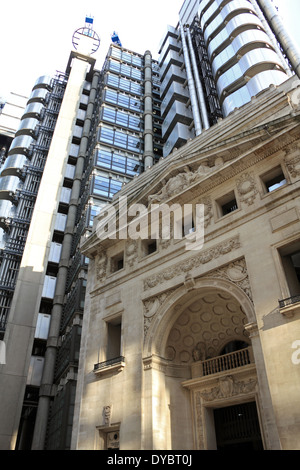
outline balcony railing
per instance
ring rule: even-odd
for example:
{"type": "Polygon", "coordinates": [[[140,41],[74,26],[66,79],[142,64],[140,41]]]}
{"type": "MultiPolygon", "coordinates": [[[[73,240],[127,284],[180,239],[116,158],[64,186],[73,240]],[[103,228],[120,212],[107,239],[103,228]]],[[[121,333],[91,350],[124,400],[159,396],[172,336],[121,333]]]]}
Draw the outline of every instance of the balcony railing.
{"type": "Polygon", "coordinates": [[[279,306],[280,308],[284,308],[295,304],[299,302],[300,302],[300,293],[299,295],[293,296],[289,298],[281,300],[279,300],[279,306]]]}
{"type": "Polygon", "coordinates": [[[99,363],[94,365],[94,371],[95,373],[99,373],[107,371],[111,371],[116,369],[121,370],[125,367],[125,357],[121,356],[110,360],[99,363]]]}
{"type": "Polygon", "coordinates": [[[254,362],[252,352],[252,348],[250,347],[217,357],[216,357],[203,361],[193,364],[193,376],[206,376],[234,369],[248,365],[254,362]]]}

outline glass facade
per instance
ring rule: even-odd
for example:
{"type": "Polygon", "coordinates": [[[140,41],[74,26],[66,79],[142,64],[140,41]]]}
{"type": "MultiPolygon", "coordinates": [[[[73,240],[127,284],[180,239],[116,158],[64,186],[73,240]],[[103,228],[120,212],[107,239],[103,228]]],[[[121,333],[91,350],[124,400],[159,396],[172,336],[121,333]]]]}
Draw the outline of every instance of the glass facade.
{"type": "Polygon", "coordinates": [[[97,167],[102,168],[126,175],[132,176],[138,175],[140,172],[141,163],[136,158],[132,158],[128,156],[122,155],[116,150],[112,150],[108,148],[102,147],[97,152],[97,158],[96,163],[97,167]]]}

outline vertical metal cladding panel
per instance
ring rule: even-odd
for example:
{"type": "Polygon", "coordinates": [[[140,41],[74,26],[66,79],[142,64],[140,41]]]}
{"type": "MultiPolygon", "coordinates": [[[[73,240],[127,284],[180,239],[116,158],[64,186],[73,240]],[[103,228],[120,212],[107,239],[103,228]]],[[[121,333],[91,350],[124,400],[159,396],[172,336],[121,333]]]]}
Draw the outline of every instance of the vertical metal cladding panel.
{"type": "Polygon", "coordinates": [[[51,318],[51,315],[40,313],[39,312],[38,316],[35,334],[35,338],[38,339],[47,340],[48,336],[51,318]]]}
{"type": "Polygon", "coordinates": [[[42,357],[36,356],[32,356],[31,358],[28,375],[27,378],[27,385],[39,387],[41,385],[41,381],[43,372],[44,362],[44,358],[42,357]]]}
{"type": "Polygon", "coordinates": [[[71,157],[73,157],[77,158],[79,153],[79,145],[72,143],[70,147],[70,153],[69,153],[71,157]]]}
{"type": "Polygon", "coordinates": [[[65,178],[72,179],[74,179],[75,171],[75,166],[73,165],[68,164],[66,167],[65,178]]]}
{"type": "Polygon", "coordinates": [[[54,242],[51,243],[51,244],[49,256],[48,261],[51,262],[55,263],[59,263],[60,259],[61,252],[62,248],[62,245],[54,242]]]}
{"type": "Polygon", "coordinates": [[[73,136],[79,138],[83,137],[82,136],[83,131],[83,127],[77,126],[77,124],[74,128],[73,136]]]}
{"type": "Polygon", "coordinates": [[[67,219],[67,215],[65,214],[58,213],[56,217],[54,230],[61,232],[64,232],[65,230],[67,219]]]}
{"type": "Polygon", "coordinates": [[[45,278],[42,295],[42,297],[50,299],[54,299],[55,290],[57,278],[52,276],[47,276],[46,274],[45,278]]]}
{"type": "Polygon", "coordinates": [[[66,203],[67,205],[70,201],[71,195],[71,190],[72,189],[63,187],[61,192],[60,201],[62,203],[66,203]]]}

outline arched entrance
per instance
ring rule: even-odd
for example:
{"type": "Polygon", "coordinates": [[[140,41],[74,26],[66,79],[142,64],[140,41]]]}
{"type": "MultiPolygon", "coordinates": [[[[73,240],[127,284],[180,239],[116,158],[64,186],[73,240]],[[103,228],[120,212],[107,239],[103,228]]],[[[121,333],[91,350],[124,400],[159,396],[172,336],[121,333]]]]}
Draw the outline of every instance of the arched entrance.
{"type": "Polygon", "coordinates": [[[160,307],[152,321],[145,339],[144,350],[145,379],[148,389],[152,387],[151,422],[153,442],[151,448],[180,449],[218,449],[218,436],[222,435],[222,423],[225,424],[221,411],[214,411],[239,405],[244,406],[249,402],[256,413],[251,413],[251,421],[255,414],[256,424],[255,429],[261,431],[259,421],[260,417],[259,397],[257,393],[257,376],[251,341],[246,326],[254,321],[254,313],[252,303],[242,290],[232,283],[222,280],[203,279],[194,283],[190,290],[185,285],[177,291],[160,307]]]}

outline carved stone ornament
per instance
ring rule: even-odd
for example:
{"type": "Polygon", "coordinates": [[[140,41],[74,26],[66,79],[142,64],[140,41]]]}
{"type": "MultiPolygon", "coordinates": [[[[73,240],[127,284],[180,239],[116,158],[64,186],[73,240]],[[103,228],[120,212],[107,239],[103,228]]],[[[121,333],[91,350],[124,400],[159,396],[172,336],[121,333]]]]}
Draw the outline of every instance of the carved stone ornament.
{"type": "MultiPolygon", "coordinates": [[[[214,270],[209,273],[204,274],[205,278],[212,278],[214,279],[219,278],[227,280],[232,282],[242,289],[252,303],[252,293],[247,268],[245,259],[243,258],[230,263],[219,269],[214,270]]],[[[166,291],[162,294],[149,298],[143,301],[144,307],[144,335],[146,335],[151,323],[160,307],[177,289],[173,288],[166,291]]],[[[195,288],[195,279],[188,275],[185,280],[187,290],[195,288]]],[[[168,273],[168,278],[172,271],[165,271],[168,273]]],[[[201,279],[200,275],[197,279],[201,279]]],[[[248,328],[247,330],[247,337],[248,335],[248,328]]]]}
{"type": "Polygon", "coordinates": [[[160,203],[165,201],[169,198],[183,191],[191,185],[204,177],[209,173],[215,170],[215,167],[210,168],[206,163],[202,163],[195,172],[190,171],[189,167],[185,167],[183,172],[179,173],[175,176],[163,181],[163,186],[161,190],[158,194],[152,195],[148,198],[149,205],[153,203],[160,203]]]}
{"type": "Polygon", "coordinates": [[[199,392],[202,399],[209,402],[220,399],[229,398],[239,395],[247,394],[255,391],[257,384],[257,380],[252,378],[252,379],[240,381],[236,380],[233,376],[227,376],[218,380],[217,386],[199,392]]]}
{"type": "Polygon", "coordinates": [[[137,257],[138,245],[136,240],[130,240],[130,241],[126,246],[126,263],[130,266],[132,267],[137,260],[137,257]]]}
{"type": "Polygon", "coordinates": [[[246,202],[249,206],[253,204],[258,193],[258,191],[256,187],[255,181],[253,177],[247,173],[245,173],[245,174],[241,176],[237,182],[237,187],[239,194],[241,202],[246,202]]]}
{"type": "Polygon", "coordinates": [[[204,228],[207,228],[210,224],[213,217],[213,207],[211,199],[208,197],[207,197],[203,199],[198,203],[204,205],[204,228]]]}
{"type": "Polygon", "coordinates": [[[293,178],[297,178],[300,174],[300,144],[298,143],[295,144],[289,148],[287,156],[285,160],[286,165],[288,170],[290,174],[293,178]]]}
{"type": "Polygon", "coordinates": [[[108,405],[103,407],[103,417],[104,425],[109,426],[110,426],[111,420],[111,413],[112,409],[111,405],[108,405]]]}
{"type": "Polygon", "coordinates": [[[108,261],[106,253],[103,251],[100,253],[99,253],[96,259],[96,275],[97,281],[102,281],[106,278],[107,272],[107,263],[108,261]]]}
{"type": "Polygon", "coordinates": [[[169,289],[169,290],[157,296],[155,296],[144,301],[144,334],[146,335],[147,332],[153,317],[154,317],[160,307],[166,299],[174,293],[176,289],[169,289]]]}
{"type": "Polygon", "coordinates": [[[214,247],[209,250],[201,252],[197,255],[158,274],[149,278],[144,281],[144,290],[147,290],[156,287],[156,286],[174,278],[179,275],[186,274],[193,269],[198,267],[222,256],[236,249],[240,248],[240,244],[239,235],[233,238],[214,247]]]}
{"type": "Polygon", "coordinates": [[[252,302],[252,293],[248,273],[245,259],[243,258],[233,262],[228,265],[218,269],[212,272],[207,274],[206,277],[220,278],[228,280],[232,282],[242,289],[252,302]]]}

